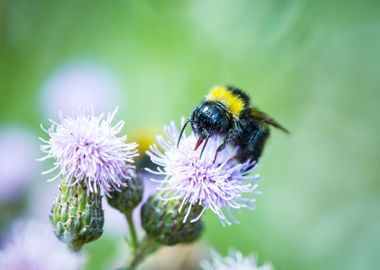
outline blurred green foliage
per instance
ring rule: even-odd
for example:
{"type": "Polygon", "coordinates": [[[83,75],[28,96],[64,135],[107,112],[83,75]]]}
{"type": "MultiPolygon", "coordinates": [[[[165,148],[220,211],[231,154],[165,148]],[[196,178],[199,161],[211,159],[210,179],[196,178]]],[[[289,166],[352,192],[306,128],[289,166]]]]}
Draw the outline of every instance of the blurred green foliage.
{"type": "MultiPolygon", "coordinates": [[[[277,269],[375,269],[380,263],[380,195],[378,168],[380,160],[379,79],[380,18],[378,1],[301,1],[198,0],[190,1],[41,1],[1,0],[0,8],[0,124],[5,125],[16,123],[27,126],[39,133],[38,124],[46,121],[41,106],[40,88],[52,72],[64,64],[83,59],[97,62],[109,68],[120,78],[124,92],[120,103],[121,117],[126,120],[128,133],[147,128],[161,126],[183,115],[187,116],[212,85],[230,83],[246,90],[257,105],[283,123],[292,132],[289,137],[274,130],[259,169],[263,177],[256,212],[244,212],[239,217],[241,224],[223,228],[210,212],[207,216],[205,240],[224,253],[232,246],[246,253],[253,252],[259,255],[260,261],[271,261],[277,269]]],[[[104,257],[91,255],[90,269],[103,265],[95,261],[104,257]]],[[[87,248],[91,254],[101,254],[102,244],[87,248]]],[[[105,247],[113,245],[105,238],[105,247]]]]}

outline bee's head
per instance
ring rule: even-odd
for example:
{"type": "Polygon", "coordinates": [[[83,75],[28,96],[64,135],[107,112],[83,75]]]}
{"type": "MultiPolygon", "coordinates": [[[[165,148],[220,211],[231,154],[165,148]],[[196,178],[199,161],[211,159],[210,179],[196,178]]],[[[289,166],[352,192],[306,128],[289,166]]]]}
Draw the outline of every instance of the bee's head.
{"type": "Polygon", "coordinates": [[[207,139],[207,138],[216,134],[222,134],[226,133],[229,129],[231,125],[231,118],[228,112],[223,105],[217,102],[209,101],[205,101],[198,106],[191,114],[191,125],[193,130],[195,134],[199,136],[203,139],[207,139]]]}

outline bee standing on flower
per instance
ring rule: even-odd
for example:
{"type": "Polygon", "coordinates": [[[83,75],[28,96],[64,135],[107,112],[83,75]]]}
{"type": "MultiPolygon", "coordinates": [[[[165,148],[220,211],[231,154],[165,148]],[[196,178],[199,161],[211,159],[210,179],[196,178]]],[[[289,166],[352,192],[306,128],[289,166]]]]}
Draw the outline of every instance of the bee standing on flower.
{"type": "Polygon", "coordinates": [[[275,120],[253,106],[248,95],[240,89],[230,86],[215,86],[210,91],[206,98],[192,113],[190,118],[182,128],[178,143],[179,146],[182,134],[189,121],[193,130],[198,137],[195,150],[205,141],[201,152],[201,156],[210,137],[216,135],[220,135],[224,136],[224,140],[218,147],[215,154],[215,160],[218,153],[224,149],[228,144],[238,146],[239,148],[236,158],[241,162],[248,160],[258,161],[262,153],[265,144],[270,134],[269,126],[273,126],[282,130],[288,134],[288,130],[281,125],[275,120]]]}
{"type": "MultiPolygon", "coordinates": [[[[162,136],[157,136],[158,145],[152,145],[147,153],[150,157],[152,162],[159,166],[156,171],[148,169],[146,170],[165,179],[156,181],[160,183],[159,189],[167,193],[169,195],[161,196],[163,200],[180,200],[182,202],[178,210],[186,213],[182,222],[195,222],[199,220],[206,209],[211,209],[219,218],[223,224],[239,223],[232,215],[233,210],[246,208],[254,209],[255,199],[250,196],[257,194],[257,185],[258,175],[249,175],[255,168],[255,162],[250,160],[241,163],[234,159],[239,150],[235,147],[227,147],[221,150],[215,162],[215,153],[221,141],[219,136],[210,137],[209,146],[205,151],[201,159],[199,150],[194,150],[194,145],[197,139],[193,132],[188,136],[184,133],[180,133],[173,121],[172,123],[164,129],[169,140],[165,140],[162,136]],[[191,218],[190,218],[192,211],[200,207],[204,209],[191,218]],[[182,142],[179,148],[176,146],[180,136],[182,136],[182,142]],[[159,150],[158,146],[163,149],[159,150]]],[[[185,121],[184,118],[180,124],[184,125],[185,121]]]]}

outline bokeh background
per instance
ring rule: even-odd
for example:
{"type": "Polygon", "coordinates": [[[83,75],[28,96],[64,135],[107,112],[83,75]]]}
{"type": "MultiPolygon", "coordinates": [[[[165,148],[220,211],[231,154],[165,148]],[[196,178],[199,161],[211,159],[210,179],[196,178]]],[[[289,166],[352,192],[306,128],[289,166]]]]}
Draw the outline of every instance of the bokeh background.
{"type": "MultiPolygon", "coordinates": [[[[94,105],[97,112],[113,110],[117,104],[120,108],[117,118],[126,120],[125,133],[145,146],[170,121],[188,115],[212,85],[229,83],[245,89],[251,96],[254,103],[284,124],[291,132],[290,136],[274,131],[261,162],[259,170],[263,178],[255,212],[243,211],[239,217],[241,224],[223,228],[211,212],[206,215],[207,228],[203,240],[225,255],[232,246],[246,253],[258,254],[260,262],[271,261],[276,269],[377,269],[380,264],[380,187],[379,183],[380,145],[380,98],[380,11],[378,1],[304,1],[300,0],[278,1],[223,0],[165,1],[42,1],[0,0],[0,234],[3,239],[14,222],[23,219],[40,219],[46,221],[58,182],[46,183],[39,173],[50,165],[34,161],[40,156],[38,136],[45,136],[39,126],[41,122],[47,126],[49,118],[58,119],[58,109],[68,113],[73,105],[94,105]]],[[[87,269],[107,269],[119,254],[125,260],[118,249],[126,232],[126,222],[113,210],[107,208],[106,232],[101,239],[87,246],[87,269]]]]}

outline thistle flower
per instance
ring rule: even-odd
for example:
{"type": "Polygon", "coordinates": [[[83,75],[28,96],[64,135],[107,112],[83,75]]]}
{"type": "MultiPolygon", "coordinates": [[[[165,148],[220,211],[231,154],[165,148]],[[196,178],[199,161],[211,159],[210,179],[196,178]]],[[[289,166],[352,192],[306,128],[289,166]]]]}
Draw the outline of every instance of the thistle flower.
{"type": "Polygon", "coordinates": [[[228,270],[232,269],[237,270],[272,270],[272,266],[269,264],[265,264],[261,266],[257,266],[257,261],[254,256],[250,255],[245,258],[241,252],[235,250],[231,250],[228,256],[224,258],[219,254],[214,251],[212,254],[212,261],[205,261],[201,262],[201,268],[205,270],[228,270]]]}
{"type": "Polygon", "coordinates": [[[54,270],[75,269],[79,269],[80,265],[80,257],[66,248],[65,245],[57,241],[48,225],[43,223],[29,221],[29,222],[16,224],[13,229],[11,234],[0,252],[0,269],[25,270],[54,270]]]}
{"type": "Polygon", "coordinates": [[[41,146],[41,150],[46,154],[40,161],[52,158],[55,160],[53,168],[42,173],[47,174],[57,171],[59,173],[47,181],[52,181],[58,178],[64,178],[67,185],[74,185],[80,182],[85,182],[91,192],[97,192],[97,186],[100,186],[107,194],[112,189],[118,190],[123,184],[119,176],[125,176],[123,170],[127,164],[133,163],[133,157],[138,155],[136,150],[137,144],[133,143],[126,144],[126,136],[119,137],[115,136],[120,132],[124,125],[124,121],[119,121],[116,125],[112,126],[111,124],[118,108],[104,118],[104,114],[95,117],[93,108],[82,109],[77,115],[68,116],[64,119],[61,113],[61,124],[50,120],[52,126],[47,130],[41,126],[44,131],[51,137],[47,140],[40,138],[40,140],[46,144],[41,146]]]}
{"type": "MultiPolygon", "coordinates": [[[[178,148],[176,147],[179,135],[179,131],[174,122],[164,128],[168,141],[161,136],[157,136],[157,141],[163,152],[160,151],[156,145],[152,145],[147,153],[153,162],[159,166],[156,171],[148,169],[145,170],[160,176],[164,176],[163,180],[151,179],[160,183],[158,189],[172,194],[175,192],[175,196],[171,198],[161,197],[165,200],[178,199],[182,200],[182,204],[178,211],[182,211],[183,205],[189,205],[186,212],[190,213],[192,207],[199,205],[203,207],[203,211],[198,216],[191,220],[191,222],[197,221],[202,215],[205,209],[210,208],[219,218],[222,224],[231,224],[230,220],[235,223],[239,223],[232,215],[231,209],[249,208],[253,208],[255,199],[242,197],[245,193],[256,194],[258,175],[251,176],[247,175],[254,170],[256,166],[250,161],[239,163],[234,159],[238,148],[228,147],[218,153],[216,161],[214,162],[215,153],[222,140],[215,136],[210,138],[207,146],[201,158],[200,155],[200,149],[194,152],[194,148],[197,138],[193,133],[189,136],[183,135],[181,142],[178,148]]],[[[188,214],[184,218],[183,222],[187,222],[188,214]]],[[[184,124],[184,118],[181,123],[184,124]]]]}

